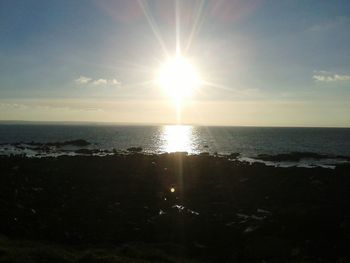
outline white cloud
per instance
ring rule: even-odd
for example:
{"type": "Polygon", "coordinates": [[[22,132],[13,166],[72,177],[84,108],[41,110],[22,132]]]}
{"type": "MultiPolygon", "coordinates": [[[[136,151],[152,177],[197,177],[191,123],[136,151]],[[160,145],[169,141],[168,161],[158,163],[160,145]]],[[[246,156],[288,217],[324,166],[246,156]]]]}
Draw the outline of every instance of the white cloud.
{"type": "Polygon", "coordinates": [[[106,85],[107,84],[107,80],[105,79],[98,79],[92,82],[94,83],[92,84],[97,85],[106,85]]]}
{"type": "Polygon", "coordinates": [[[326,71],[314,71],[313,79],[316,81],[321,82],[328,82],[345,81],[350,81],[350,75],[346,75],[336,74],[326,71]]]}
{"type": "Polygon", "coordinates": [[[332,74],[332,72],[323,70],[314,70],[313,72],[316,74],[332,74]]]}
{"type": "Polygon", "coordinates": [[[350,75],[336,75],[334,76],[335,80],[345,81],[349,81],[350,79],[350,75]]]}
{"type": "Polygon", "coordinates": [[[28,106],[24,104],[12,103],[0,103],[0,108],[5,108],[20,109],[26,109],[27,107],[28,106]]]}
{"type": "Polygon", "coordinates": [[[111,79],[110,82],[110,84],[115,85],[121,85],[121,82],[115,79],[111,79]]]}
{"type": "Polygon", "coordinates": [[[75,83],[76,82],[80,84],[92,84],[98,86],[106,85],[111,86],[120,86],[121,84],[121,82],[114,78],[112,79],[103,79],[105,78],[94,79],[84,76],[80,76],[79,78],[75,79],[75,83]]]}
{"type": "Polygon", "coordinates": [[[84,76],[80,76],[79,78],[75,79],[75,83],[76,82],[80,84],[86,84],[90,82],[91,80],[92,79],[84,76]]]}

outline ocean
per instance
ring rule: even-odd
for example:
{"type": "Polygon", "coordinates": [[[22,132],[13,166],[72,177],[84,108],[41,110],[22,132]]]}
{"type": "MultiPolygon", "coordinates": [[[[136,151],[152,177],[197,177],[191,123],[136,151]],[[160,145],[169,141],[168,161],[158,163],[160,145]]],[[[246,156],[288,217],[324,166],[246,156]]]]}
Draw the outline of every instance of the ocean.
{"type": "Polygon", "coordinates": [[[260,154],[273,154],[295,152],[312,152],[330,155],[350,155],[350,129],[346,128],[298,128],[252,127],[211,127],[171,125],[163,126],[145,126],[91,125],[0,125],[0,144],[22,142],[58,142],[79,139],[87,140],[102,149],[110,149],[125,150],[130,147],[142,147],[146,152],[159,153],[166,152],[185,151],[191,154],[197,154],[201,152],[228,154],[236,152],[249,156],[260,154]]]}
{"type": "Polygon", "coordinates": [[[95,125],[57,125],[49,124],[45,125],[39,124],[0,124],[0,154],[18,153],[24,148],[18,149],[11,147],[12,143],[25,142],[59,142],[80,139],[93,143],[90,147],[98,149],[124,151],[131,147],[141,147],[145,153],[184,152],[195,154],[206,152],[213,154],[223,154],[240,153],[243,158],[253,158],[260,154],[277,154],[295,152],[311,152],[321,154],[339,156],[350,156],[350,128],[287,128],[265,127],[213,127],[178,125],[152,126],[95,125]]]}

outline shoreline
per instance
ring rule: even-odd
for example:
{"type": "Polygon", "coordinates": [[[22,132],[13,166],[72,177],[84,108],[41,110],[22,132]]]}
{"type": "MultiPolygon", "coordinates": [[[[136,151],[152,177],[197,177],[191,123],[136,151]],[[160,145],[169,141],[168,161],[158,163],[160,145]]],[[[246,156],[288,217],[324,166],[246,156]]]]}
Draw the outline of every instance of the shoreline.
{"type": "MultiPolygon", "coordinates": [[[[82,139],[57,142],[26,142],[4,143],[0,143],[0,156],[24,156],[30,158],[47,158],[65,156],[97,156],[102,157],[114,155],[128,155],[136,153],[147,155],[153,155],[172,154],[165,151],[148,151],[139,146],[135,146],[124,149],[101,149],[98,145],[82,139]]],[[[190,156],[203,155],[207,155],[215,157],[219,157],[246,163],[261,163],[270,166],[286,168],[293,167],[313,168],[318,167],[333,169],[338,165],[346,164],[350,163],[350,156],[337,155],[303,151],[305,152],[290,152],[271,154],[262,153],[253,155],[243,155],[239,152],[223,153],[205,151],[203,152],[194,153],[182,152],[182,153],[190,156]]]]}
{"type": "Polygon", "coordinates": [[[330,261],[350,258],[347,246],[350,236],[350,165],[338,165],[334,170],[319,168],[310,169],[293,167],[287,168],[278,168],[256,163],[250,164],[209,155],[188,155],[181,153],[150,155],[131,153],[127,155],[58,157],[54,158],[0,157],[0,204],[0,233],[11,238],[50,242],[70,246],[97,246],[104,245],[119,246],[132,242],[140,242],[146,244],[173,244],[181,247],[182,257],[198,260],[240,262],[260,262],[264,260],[315,260],[321,257],[330,261]]]}

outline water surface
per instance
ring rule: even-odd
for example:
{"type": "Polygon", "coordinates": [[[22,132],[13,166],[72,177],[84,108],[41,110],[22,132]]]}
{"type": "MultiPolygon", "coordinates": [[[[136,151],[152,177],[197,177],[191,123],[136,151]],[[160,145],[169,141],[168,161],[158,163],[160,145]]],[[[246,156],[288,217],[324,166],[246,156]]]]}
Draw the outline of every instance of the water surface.
{"type": "Polygon", "coordinates": [[[350,129],[344,128],[279,128],[245,127],[214,127],[192,126],[122,126],[112,125],[108,126],[88,125],[7,125],[1,124],[0,129],[0,143],[29,142],[51,142],[84,139],[93,143],[98,148],[124,150],[133,146],[141,147],[147,152],[159,153],[166,152],[185,151],[192,154],[203,152],[228,154],[234,152],[238,152],[245,156],[254,156],[261,153],[268,154],[288,153],[293,151],[304,152],[313,152],[334,155],[350,155],[350,129]]]}

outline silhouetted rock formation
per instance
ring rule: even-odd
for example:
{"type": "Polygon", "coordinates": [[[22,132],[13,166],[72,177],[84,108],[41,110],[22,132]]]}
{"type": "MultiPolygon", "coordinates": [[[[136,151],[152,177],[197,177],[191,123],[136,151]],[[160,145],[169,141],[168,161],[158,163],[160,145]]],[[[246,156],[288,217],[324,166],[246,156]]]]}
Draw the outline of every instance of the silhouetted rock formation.
{"type": "Polygon", "coordinates": [[[132,152],[141,152],[143,149],[140,147],[131,147],[127,149],[127,151],[132,152]]]}

